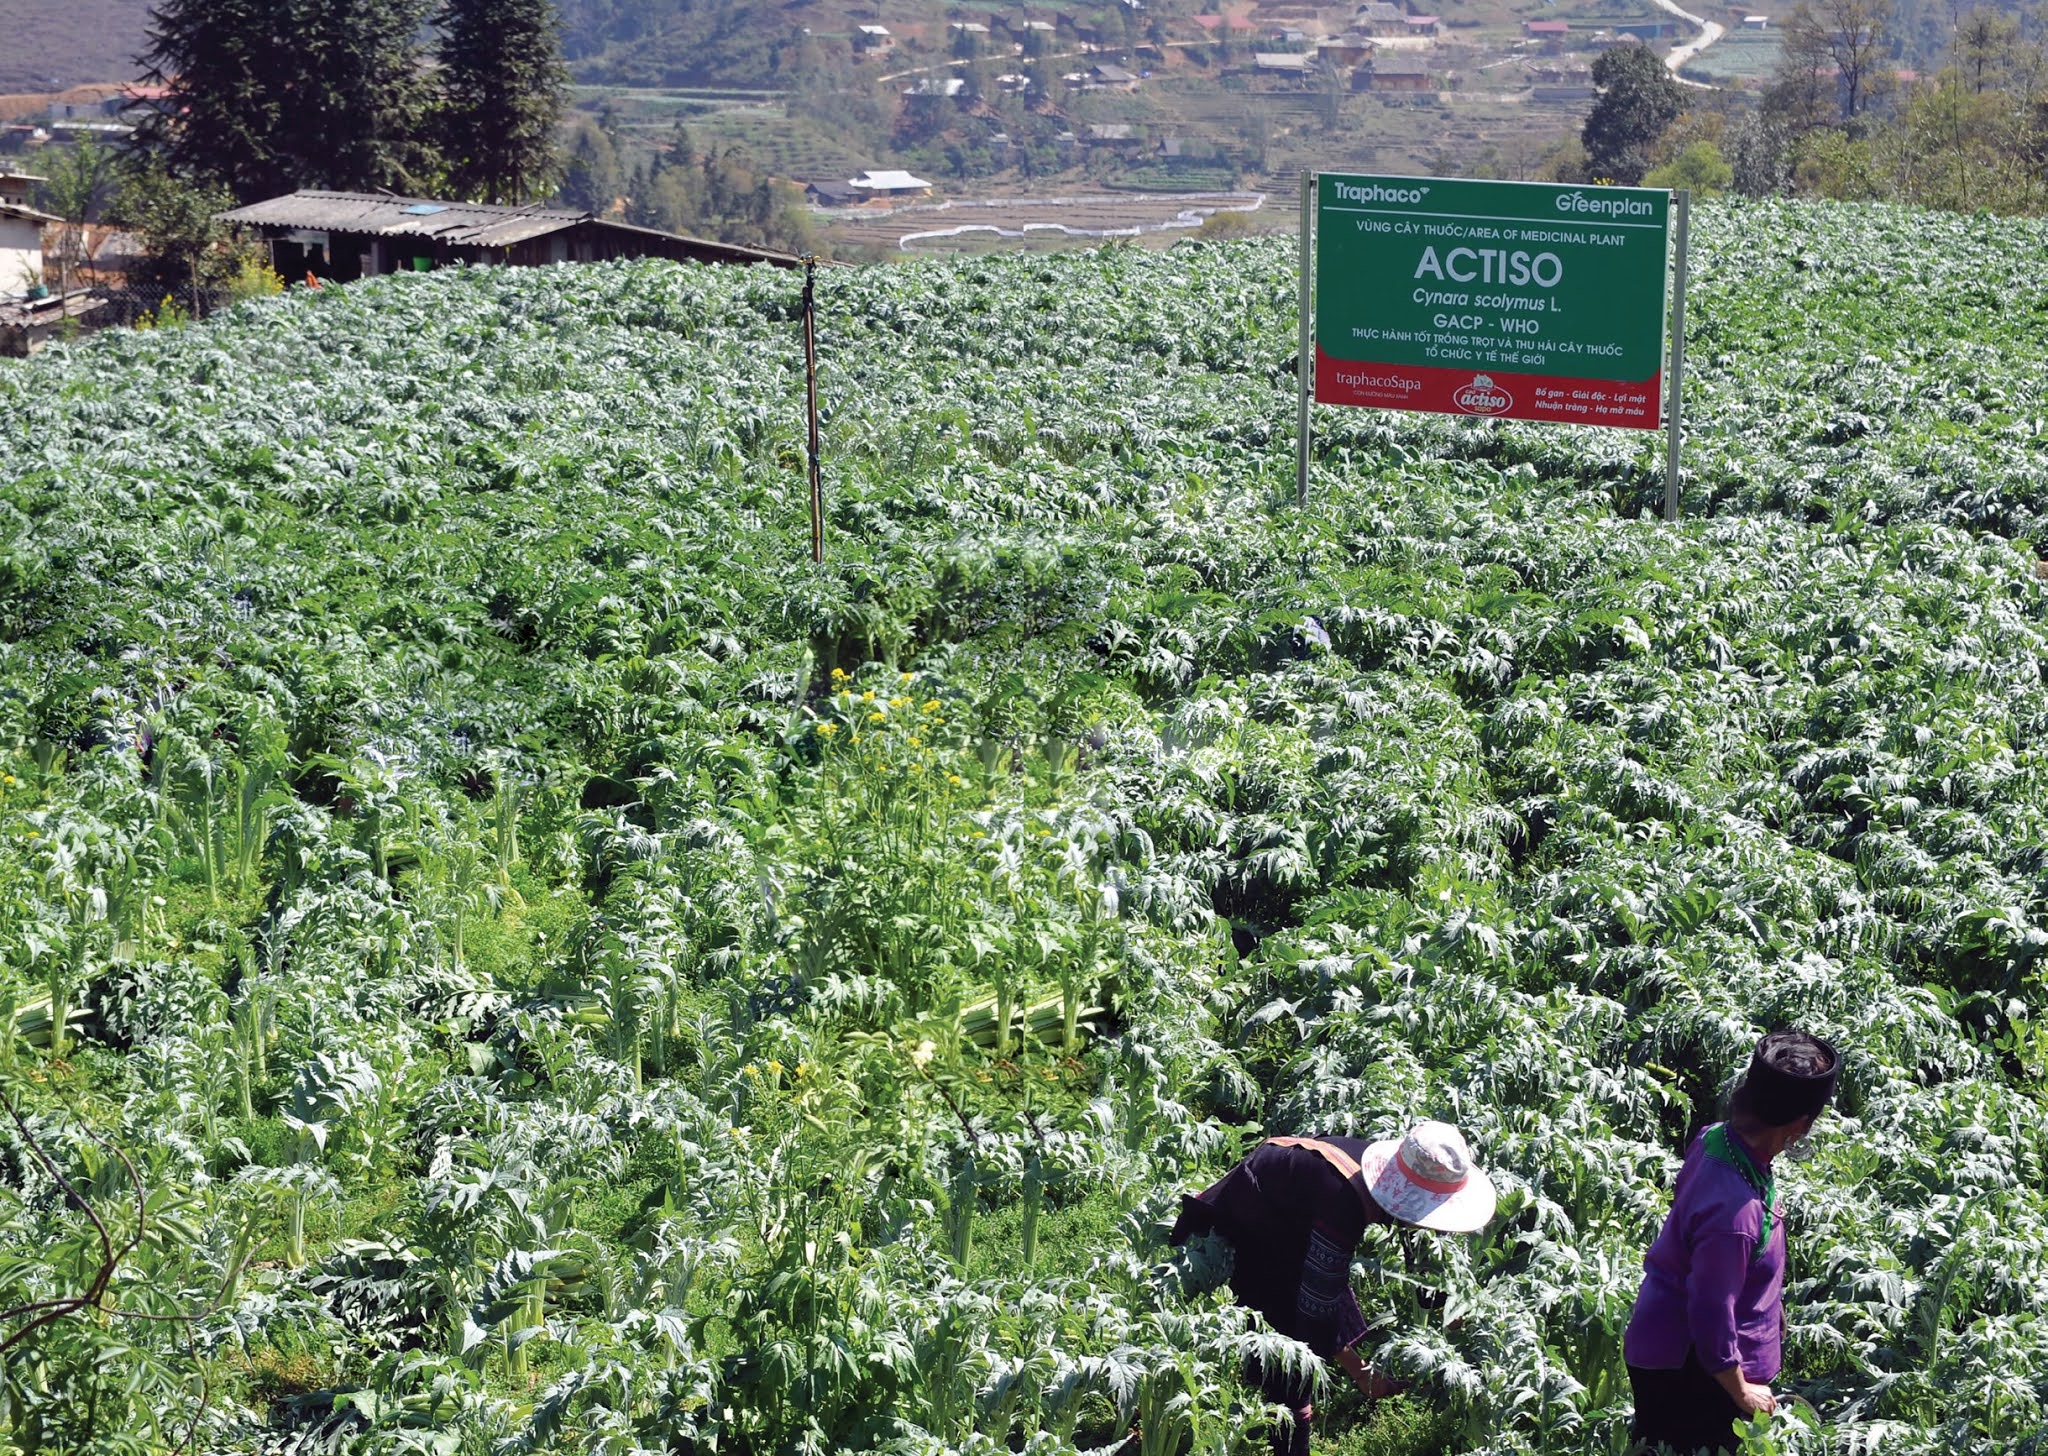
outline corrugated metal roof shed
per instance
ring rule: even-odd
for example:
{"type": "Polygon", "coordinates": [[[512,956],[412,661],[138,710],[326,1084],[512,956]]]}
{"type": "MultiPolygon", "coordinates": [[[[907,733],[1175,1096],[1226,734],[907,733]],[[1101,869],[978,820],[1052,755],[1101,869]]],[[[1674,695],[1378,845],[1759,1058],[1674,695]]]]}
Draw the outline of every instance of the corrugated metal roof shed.
{"type": "Polygon", "coordinates": [[[540,207],[514,207],[364,193],[303,190],[222,213],[227,223],[299,233],[324,233],[417,240],[452,249],[508,249],[560,233],[608,237],[629,251],[690,258],[707,262],[764,262],[793,267],[800,261],[787,254],[706,240],[635,226],[590,212],[540,207]]]}
{"type": "Polygon", "coordinates": [[[227,222],[315,230],[430,238],[461,246],[507,246],[591,220],[593,214],[560,209],[508,207],[344,192],[302,191],[222,213],[227,222]]]}

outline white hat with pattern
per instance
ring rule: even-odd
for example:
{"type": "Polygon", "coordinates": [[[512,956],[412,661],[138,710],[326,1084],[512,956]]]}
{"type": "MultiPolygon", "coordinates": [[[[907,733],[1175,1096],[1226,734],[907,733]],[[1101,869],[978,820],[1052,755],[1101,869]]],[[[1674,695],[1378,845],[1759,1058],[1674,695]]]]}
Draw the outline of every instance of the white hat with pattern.
{"type": "Polygon", "coordinates": [[[1441,1232],[1474,1232],[1491,1220],[1496,1206],[1496,1190],[1483,1171],[1476,1167],[1462,1135],[1450,1124],[1424,1120],[1399,1139],[1387,1139],[1370,1145],[1360,1160],[1361,1173],[1375,1201],[1396,1221],[1441,1232]]]}

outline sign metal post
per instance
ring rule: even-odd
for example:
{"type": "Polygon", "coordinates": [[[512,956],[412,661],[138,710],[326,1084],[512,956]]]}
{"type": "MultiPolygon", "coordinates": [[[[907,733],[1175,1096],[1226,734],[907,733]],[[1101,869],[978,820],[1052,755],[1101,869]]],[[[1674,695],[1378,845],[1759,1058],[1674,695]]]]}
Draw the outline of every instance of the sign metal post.
{"type": "Polygon", "coordinates": [[[1685,307],[1688,265],[1689,189],[1679,189],[1674,194],[1675,216],[1675,273],[1672,305],[1667,416],[1667,457],[1665,477],[1665,520],[1676,523],[1681,514],[1681,492],[1682,388],[1685,357],[1685,307]]]}

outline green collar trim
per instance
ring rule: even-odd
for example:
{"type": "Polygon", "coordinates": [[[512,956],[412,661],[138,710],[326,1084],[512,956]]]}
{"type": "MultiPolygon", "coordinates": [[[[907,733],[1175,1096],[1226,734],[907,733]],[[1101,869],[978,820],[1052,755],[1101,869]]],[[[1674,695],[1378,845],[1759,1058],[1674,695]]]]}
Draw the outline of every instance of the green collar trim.
{"type": "Polygon", "coordinates": [[[1774,1176],[1759,1170],[1748,1152],[1739,1141],[1730,1135],[1725,1124],[1714,1124],[1703,1136],[1704,1150],[1708,1156],[1736,1170],[1761,1200],[1760,1233],[1752,1258],[1763,1258],[1770,1242],[1776,1200],[1774,1176]]]}

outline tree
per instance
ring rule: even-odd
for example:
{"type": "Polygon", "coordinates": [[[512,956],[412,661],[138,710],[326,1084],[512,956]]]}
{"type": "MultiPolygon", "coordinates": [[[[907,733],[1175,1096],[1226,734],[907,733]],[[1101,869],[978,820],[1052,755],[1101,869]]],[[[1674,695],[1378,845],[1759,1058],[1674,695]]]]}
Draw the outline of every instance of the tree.
{"type": "Polygon", "coordinates": [[[1733,170],[1713,142],[1701,138],[1690,143],[1673,160],[1650,171],[1643,179],[1645,185],[1670,189],[1686,189],[1700,197],[1712,196],[1727,190],[1733,180],[1733,170]]]}
{"type": "Polygon", "coordinates": [[[1648,168],[1651,150],[1667,128],[1684,110],[1684,93],[1659,59],[1643,45],[1618,46],[1603,53],[1593,64],[1592,79],[1600,91],[1581,133],[1593,177],[1624,185],[1636,185],[1648,168]]]}
{"type": "Polygon", "coordinates": [[[616,149],[610,137],[601,126],[587,118],[578,117],[573,123],[566,146],[562,180],[558,196],[564,206],[603,215],[612,211],[622,190],[622,181],[616,149]]]}
{"type": "Polygon", "coordinates": [[[279,41],[294,54],[291,90],[279,116],[276,134],[294,186],[318,186],[344,190],[412,190],[432,168],[423,132],[428,91],[423,75],[420,39],[431,0],[292,0],[292,28],[279,41]]]}
{"type": "Polygon", "coordinates": [[[190,298],[197,313],[202,301],[192,296],[224,288],[251,262],[261,260],[253,245],[240,241],[217,217],[233,205],[232,195],[220,184],[193,184],[171,173],[161,160],[150,160],[132,168],[109,207],[110,217],[139,234],[147,265],[138,285],[154,296],[190,298]]]}
{"type": "Polygon", "coordinates": [[[36,206],[62,220],[45,251],[44,281],[66,292],[85,266],[89,255],[85,225],[100,220],[120,184],[119,158],[115,152],[99,146],[89,136],[70,147],[48,149],[47,177],[36,187],[36,206]]]}
{"type": "Polygon", "coordinates": [[[161,159],[172,174],[195,183],[225,185],[238,200],[251,201],[304,186],[362,189],[403,186],[430,171],[422,137],[425,95],[419,41],[430,0],[161,0],[152,14],[149,48],[140,60],[150,80],[170,88],[170,97],[137,131],[136,145],[161,159]]]}
{"type": "Polygon", "coordinates": [[[44,154],[49,160],[42,166],[46,176],[36,189],[36,206],[71,223],[97,222],[120,184],[119,157],[113,150],[99,146],[89,135],[71,146],[48,148],[44,154]]]}
{"type": "Polygon", "coordinates": [[[1890,80],[1886,53],[1888,0],[1801,0],[1782,25],[1780,81],[1795,82],[1820,103],[1826,98],[1819,81],[1832,79],[1839,123],[1853,134],[1861,131],[1863,113],[1890,80]]]}
{"type": "Polygon", "coordinates": [[[562,159],[557,140],[566,101],[569,74],[562,56],[560,18],[553,0],[445,0],[439,15],[439,97],[433,130],[452,193],[466,199],[520,205],[547,197],[560,175],[562,159]]]}
{"type": "Polygon", "coordinates": [[[222,185],[237,199],[248,201],[290,190],[290,173],[279,154],[277,134],[290,84],[289,67],[277,41],[285,32],[291,0],[162,0],[152,12],[148,48],[139,60],[149,81],[170,88],[170,98],[141,122],[134,139],[140,150],[160,158],[170,174],[222,185]]]}

